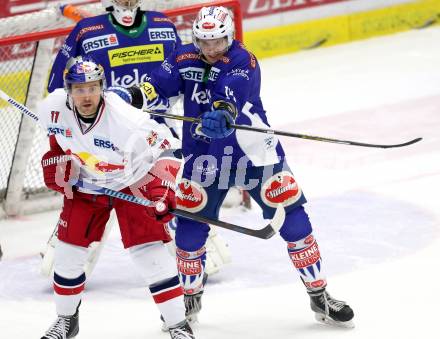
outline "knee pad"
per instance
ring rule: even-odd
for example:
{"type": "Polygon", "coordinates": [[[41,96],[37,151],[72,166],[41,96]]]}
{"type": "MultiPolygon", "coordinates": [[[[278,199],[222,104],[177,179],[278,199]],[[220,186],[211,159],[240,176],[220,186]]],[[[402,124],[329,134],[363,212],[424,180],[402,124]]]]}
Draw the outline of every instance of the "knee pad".
{"type": "Polygon", "coordinates": [[[176,231],[175,236],[176,246],[181,249],[188,252],[192,252],[197,250],[203,247],[208,237],[209,232],[210,228],[207,224],[193,221],[185,218],[179,218],[179,220],[176,231]]]}
{"type": "Polygon", "coordinates": [[[285,221],[282,226],[280,230],[280,234],[283,239],[288,242],[294,242],[304,238],[312,233],[312,227],[308,216],[305,211],[303,206],[299,206],[290,211],[286,213],[285,221]]]}
{"type": "Polygon", "coordinates": [[[72,279],[78,277],[84,273],[84,265],[87,259],[88,255],[88,250],[87,248],[69,244],[62,241],[58,241],[55,247],[54,262],[54,270],[58,275],[68,279],[72,279]]]}
{"type": "Polygon", "coordinates": [[[175,261],[169,252],[165,244],[161,242],[156,242],[154,243],[150,243],[138,245],[129,248],[130,255],[137,269],[144,279],[147,285],[151,285],[157,282],[168,279],[177,275],[177,269],[175,261]]]}

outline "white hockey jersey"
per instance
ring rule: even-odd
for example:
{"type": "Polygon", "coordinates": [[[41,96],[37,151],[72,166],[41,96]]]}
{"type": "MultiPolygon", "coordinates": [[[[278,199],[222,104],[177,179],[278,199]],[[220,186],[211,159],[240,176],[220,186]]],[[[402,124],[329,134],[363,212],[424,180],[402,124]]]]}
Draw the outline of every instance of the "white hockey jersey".
{"type": "Polygon", "coordinates": [[[58,143],[66,154],[71,154],[74,160],[81,164],[79,179],[100,186],[115,190],[119,190],[135,183],[144,177],[157,160],[166,150],[179,148],[179,141],[173,137],[169,129],[164,125],[152,120],[148,114],[131,106],[125,102],[117,95],[111,92],[105,92],[104,99],[95,122],[86,129],[81,128],[82,123],[73,111],[67,106],[67,95],[64,89],[57,89],[46,97],[38,106],[37,112],[39,123],[50,135],[54,135],[58,143]]]}

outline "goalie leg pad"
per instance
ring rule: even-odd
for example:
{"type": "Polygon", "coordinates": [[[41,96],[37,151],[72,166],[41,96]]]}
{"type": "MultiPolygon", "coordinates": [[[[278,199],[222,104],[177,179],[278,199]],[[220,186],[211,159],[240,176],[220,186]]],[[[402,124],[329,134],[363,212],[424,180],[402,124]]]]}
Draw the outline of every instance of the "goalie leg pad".
{"type": "Polygon", "coordinates": [[[68,244],[62,241],[58,241],[55,248],[54,267],[54,283],[53,285],[57,314],[62,315],[74,315],[81,299],[85,285],[86,277],[83,268],[87,258],[88,252],[87,248],[68,244]]]}

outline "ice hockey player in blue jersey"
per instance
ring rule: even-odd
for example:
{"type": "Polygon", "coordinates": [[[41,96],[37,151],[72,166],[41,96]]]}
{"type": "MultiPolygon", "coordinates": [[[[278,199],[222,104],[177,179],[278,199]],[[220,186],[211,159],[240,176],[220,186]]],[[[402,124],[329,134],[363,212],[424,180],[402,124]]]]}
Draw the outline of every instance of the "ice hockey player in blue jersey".
{"type": "MultiPolygon", "coordinates": [[[[262,209],[264,218],[272,218],[279,203],[285,207],[286,216],[279,233],[286,242],[288,255],[299,274],[310,297],[311,307],[319,321],[346,327],[352,327],[353,310],[346,303],[332,298],[326,290],[327,282],[322,271],[322,261],[316,238],[313,234],[311,224],[303,206],[306,200],[288,165],[281,145],[276,136],[229,128],[230,123],[265,128],[269,126],[260,96],[261,73],[257,59],[240,42],[233,39],[233,22],[229,11],[223,7],[203,7],[193,25],[193,43],[177,48],[152,75],[150,82],[142,84],[141,88],[145,94],[145,108],[153,110],[166,106],[168,99],[180,93],[184,94],[184,116],[201,118],[201,123],[184,122],[182,143],[185,160],[183,175],[177,196],[178,207],[209,218],[218,218],[219,210],[229,188],[235,185],[243,187],[262,209]]],[[[209,225],[181,218],[176,233],[177,257],[179,274],[185,293],[185,301],[188,319],[196,317],[201,308],[201,299],[204,288],[204,267],[206,255],[205,242],[208,235],[209,225]]]]}
{"type": "Polygon", "coordinates": [[[103,4],[109,13],[80,20],[66,39],[56,58],[50,74],[48,88],[49,92],[63,87],[63,71],[69,58],[87,54],[104,67],[108,86],[130,87],[146,80],[150,72],[161,64],[165,59],[181,42],[174,25],[163,13],[152,11],[144,11],[140,10],[141,0],[106,0],[103,4]]]}

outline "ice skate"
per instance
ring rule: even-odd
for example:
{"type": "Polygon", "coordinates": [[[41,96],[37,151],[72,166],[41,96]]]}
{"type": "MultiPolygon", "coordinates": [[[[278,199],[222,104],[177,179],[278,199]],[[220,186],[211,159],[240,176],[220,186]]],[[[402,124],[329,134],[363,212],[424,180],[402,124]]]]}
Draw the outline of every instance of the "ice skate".
{"type": "Polygon", "coordinates": [[[59,316],[49,329],[47,330],[45,334],[41,339],[66,339],[75,338],[79,331],[79,314],[78,309],[73,316],[59,316]]]}
{"type": "MultiPolygon", "coordinates": [[[[201,297],[203,293],[203,291],[193,295],[186,295],[184,296],[184,300],[186,311],[185,313],[187,322],[192,325],[197,322],[198,319],[197,316],[201,309],[201,297]]],[[[162,331],[167,332],[169,329],[166,324],[162,315],[161,314],[162,328],[161,326],[162,331]]]]}
{"type": "Polygon", "coordinates": [[[186,320],[185,323],[184,321],[181,325],[169,329],[170,337],[173,339],[195,339],[195,337],[189,324],[186,320]]]}
{"type": "Polygon", "coordinates": [[[307,291],[310,297],[311,307],[315,314],[316,320],[322,323],[348,328],[353,328],[354,324],[352,320],[354,316],[354,313],[350,306],[345,303],[345,302],[337,300],[331,297],[329,293],[325,289],[321,289],[317,291],[307,291]]]}
{"type": "Polygon", "coordinates": [[[201,300],[203,293],[203,291],[200,292],[196,294],[188,295],[184,295],[184,300],[186,311],[186,317],[189,322],[190,323],[192,324],[198,321],[198,314],[201,310],[202,306],[201,300]]]}

